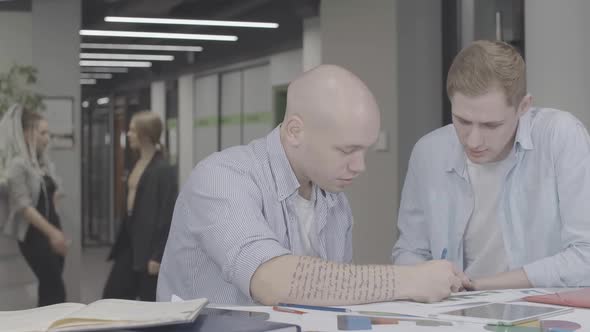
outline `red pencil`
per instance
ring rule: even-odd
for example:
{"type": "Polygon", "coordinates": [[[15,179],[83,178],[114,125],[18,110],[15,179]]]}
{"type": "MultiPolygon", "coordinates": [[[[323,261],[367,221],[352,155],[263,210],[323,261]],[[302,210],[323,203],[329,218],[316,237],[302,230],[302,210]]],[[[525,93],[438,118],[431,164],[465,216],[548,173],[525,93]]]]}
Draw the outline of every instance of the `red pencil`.
{"type": "Polygon", "coordinates": [[[278,306],[273,306],[273,309],[274,311],[283,312],[297,314],[305,314],[306,312],[289,308],[282,307],[278,306]]]}

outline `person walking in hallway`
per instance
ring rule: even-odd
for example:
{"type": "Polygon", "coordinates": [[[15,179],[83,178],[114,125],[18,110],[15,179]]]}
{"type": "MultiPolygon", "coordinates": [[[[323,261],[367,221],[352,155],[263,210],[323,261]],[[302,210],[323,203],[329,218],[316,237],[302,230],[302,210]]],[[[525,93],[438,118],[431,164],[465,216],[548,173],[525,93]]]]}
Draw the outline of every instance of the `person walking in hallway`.
{"type": "Polygon", "coordinates": [[[58,195],[58,182],[53,165],[48,158],[47,148],[50,138],[48,123],[41,114],[15,105],[4,116],[0,124],[0,146],[7,178],[8,206],[6,219],[3,225],[3,233],[17,239],[19,249],[38,280],[38,307],[65,302],[66,294],[63,278],[64,258],[67,254],[68,242],[62,230],[60,219],[56,211],[56,199],[58,195]]]}
{"type": "Polygon", "coordinates": [[[127,217],[123,220],[115,243],[109,256],[114,262],[103,292],[103,298],[140,299],[146,301],[154,301],[160,264],[165,246],[177,192],[177,183],[175,171],[166,161],[159,141],[163,128],[162,121],[156,113],[144,111],[134,114],[130,122],[128,138],[130,148],[139,153],[139,157],[130,174],[127,181],[127,217]]]}

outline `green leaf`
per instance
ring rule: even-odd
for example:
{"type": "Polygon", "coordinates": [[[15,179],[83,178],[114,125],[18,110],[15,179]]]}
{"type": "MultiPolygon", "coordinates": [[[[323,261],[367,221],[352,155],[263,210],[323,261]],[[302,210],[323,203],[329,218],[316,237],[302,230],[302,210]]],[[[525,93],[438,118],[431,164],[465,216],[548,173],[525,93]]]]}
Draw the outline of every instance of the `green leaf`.
{"type": "Polygon", "coordinates": [[[0,115],[4,113],[13,103],[18,103],[32,110],[36,111],[44,109],[45,107],[42,102],[42,96],[32,90],[30,86],[37,82],[37,76],[38,72],[36,68],[32,66],[15,64],[5,73],[0,73],[0,115]]]}

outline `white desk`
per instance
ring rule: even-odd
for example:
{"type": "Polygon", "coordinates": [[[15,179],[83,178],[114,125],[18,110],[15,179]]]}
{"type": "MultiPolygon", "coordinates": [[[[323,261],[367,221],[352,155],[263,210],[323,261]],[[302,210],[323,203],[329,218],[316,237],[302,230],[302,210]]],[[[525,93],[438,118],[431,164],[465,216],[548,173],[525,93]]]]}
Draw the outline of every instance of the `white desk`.
{"type": "MultiPolygon", "coordinates": [[[[227,309],[266,312],[270,314],[270,321],[289,323],[299,325],[303,331],[342,331],[337,329],[337,316],[344,313],[326,312],[314,312],[310,311],[306,314],[300,315],[273,311],[271,307],[258,306],[252,307],[222,307],[227,309]]],[[[419,326],[416,322],[408,321],[401,321],[397,324],[393,325],[372,325],[372,331],[438,331],[442,332],[451,331],[491,331],[483,325],[453,322],[451,326],[419,326]]],[[[556,320],[574,322],[582,325],[576,332],[590,331],[590,310],[576,309],[574,312],[545,319],[548,320],[556,320]]],[[[514,332],[528,332],[529,329],[514,329],[514,332]]],[[[542,332],[539,328],[531,328],[530,332],[542,332]]],[[[510,329],[503,329],[497,328],[498,332],[502,331],[511,332],[510,329]]]]}
{"type": "MultiPolygon", "coordinates": [[[[302,311],[308,312],[302,315],[290,313],[278,312],[267,306],[241,306],[237,307],[227,306],[214,306],[220,308],[225,308],[235,310],[267,312],[270,316],[269,320],[279,322],[289,323],[299,325],[303,331],[342,331],[337,329],[337,319],[338,315],[361,315],[353,312],[349,313],[343,313],[302,309],[302,311]]],[[[438,331],[442,332],[449,331],[479,331],[514,332],[540,332],[557,331],[561,332],[566,330],[543,330],[538,327],[523,328],[513,327],[505,327],[486,326],[481,324],[477,324],[456,322],[447,322],[453,326],[433,325],[433,320],[425,318],[415,320],[401,321],[397,324],[389,325],[372,325],[372,331],[438,331]],[[431,322],[424,322],[426,320],[431,322]]],[[[542,320],[553,321],[563,321],[577,323],[582,327],[574,331],[577,332],[590,331],[590,309],[574,309],[574,311],[561,315],[548,318],[542,320]]],[[[399,312],[404,309],[402,304],[398,303],[392,303],[391,308],[395,307],[392,312],[399,312]]],[[[385,308],[389,304],[378,304],[374,305],[368,305],[369,310],[376,308],[385,308]]],[[[356,306],[352,306],[353,310],[360,307],[356,306]]],[[[496,302],[509,302],[507,301],[493,301],[496,302]]],[[[526,303],[532,305],[540,305],[538,304],[526,303]]],[[[386,311],[382,309],[376,311],[386,311]]]]}

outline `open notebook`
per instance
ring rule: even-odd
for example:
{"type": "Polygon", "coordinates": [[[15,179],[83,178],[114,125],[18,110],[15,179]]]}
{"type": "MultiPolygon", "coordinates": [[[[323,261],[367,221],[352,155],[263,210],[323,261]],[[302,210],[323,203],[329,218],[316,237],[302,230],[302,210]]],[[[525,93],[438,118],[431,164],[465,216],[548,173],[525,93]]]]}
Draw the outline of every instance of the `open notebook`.
{"type": "Polygon", "coordinates": [[[91,331],[156,326],[180,323],[189,323],[194,321],[203,307],[207,304],[207,299],[198,299],[180,302],[148,302],[112,299],[100,300],[87,305],[74,303],[64,303],[26,310],[14,311],[0,311],[0,330],[15,332],[54,332],[77,331],[91,331]]]}

